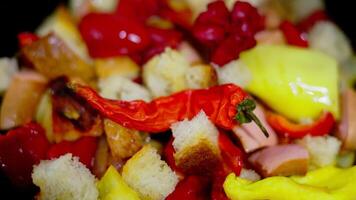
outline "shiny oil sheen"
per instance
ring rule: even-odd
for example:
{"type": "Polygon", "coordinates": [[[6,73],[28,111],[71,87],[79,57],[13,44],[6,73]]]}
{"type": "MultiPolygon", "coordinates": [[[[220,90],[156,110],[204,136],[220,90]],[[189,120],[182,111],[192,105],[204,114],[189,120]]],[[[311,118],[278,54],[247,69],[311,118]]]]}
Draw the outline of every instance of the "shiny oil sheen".
{"type": "Polygon", "coordinates": [[[240,59],[245,64],[253,76],[245,89],[255,95],[259,98],[274,110],[295,121],[306,121],[316,119],[324,111],[329,111],[333,114],[335,118],[339,119],[338,82],[338,69],[336,60],[328,56],[318,52],[302,48],[287,46],[259,45],[252,49],[241,53],[240,59]]]}

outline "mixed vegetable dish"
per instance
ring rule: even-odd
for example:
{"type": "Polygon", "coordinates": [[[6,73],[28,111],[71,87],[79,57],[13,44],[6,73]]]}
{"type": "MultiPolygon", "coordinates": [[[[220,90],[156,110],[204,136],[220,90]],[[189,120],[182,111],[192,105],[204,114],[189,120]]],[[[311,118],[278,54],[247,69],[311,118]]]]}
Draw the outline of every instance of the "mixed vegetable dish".
{"type": "Polygon", "coordinates": [[[19,51],[13,58],[0,58],[0,177],[16,192],[29,191],[27,199],[56,200],[164,200],[228,200],[308,200],[312,199],[331,200],[356,200],[356,170],[355,161],[356,137],[356,60],[349,40],[326,14],[322,0],[74,0],[70,0],[68,5],[61,5],[33,32],[23,32],[18,35],[19,51]]]}

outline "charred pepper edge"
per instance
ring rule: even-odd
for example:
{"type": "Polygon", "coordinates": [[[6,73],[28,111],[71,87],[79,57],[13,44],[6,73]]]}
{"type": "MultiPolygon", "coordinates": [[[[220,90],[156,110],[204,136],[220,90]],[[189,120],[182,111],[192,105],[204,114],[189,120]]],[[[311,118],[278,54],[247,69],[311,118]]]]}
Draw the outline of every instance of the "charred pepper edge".
{"type": "Polygon", "coordinates": [[[237,113],[235,117],[235,118],[240,124],[249,123],[252,121],[258,126],[265,136],[267,138],[269,137],[269,133],[268,132],[256,115],[253,112],[253,111],[256,107],[256,103],[251,99],[246,99],[241,102],[241,103],[237,105],[237,113]]]}

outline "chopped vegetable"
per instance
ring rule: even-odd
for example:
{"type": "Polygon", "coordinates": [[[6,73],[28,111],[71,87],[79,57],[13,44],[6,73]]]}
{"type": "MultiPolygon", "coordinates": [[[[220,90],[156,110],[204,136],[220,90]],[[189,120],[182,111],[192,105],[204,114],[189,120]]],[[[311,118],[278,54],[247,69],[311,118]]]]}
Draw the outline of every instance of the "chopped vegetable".
{"type": "Polygon", "coordinates": [[[51,33],[44,37],[33,43],[22,48],[22,54],[25,59],[32,63],[34,67],[38,72],[51,79],[57,78],[57,77],[65,75],[71,77],[79,77],[85,81],[89,81],[93,79],[95,74],[94,67],[85,60],[83,59],[70,48],[65,42],[62,38],[53,33],[51,33]]]}
{"type": "MultiPolygon", "coordinates": [[[[237,86],[230,84],[223,85],[212,87],[208,89],[193,90],[189,90],[174,94],[170,96],[158,98],[148,103],[141,101],[114,101],[101,98],[92,88],[73,83],[69,87],[77,94],[83,98],[103,115],[108,118],[126,127],[142,131],[154,133],[165,131],[169,129],[172,123],[188,118],[190,119],[202,110],[203,110],[212,122],[219,127],[231,130],[237,123],[235,116],[238,105],[243,102],[247,96],[243,90],[237,86]]],[[[240,106],[239,109],[242,112],[248,111],[250,113],[244,117],[249,120],[253,107],[246,108],[240,106]]],[[[255,116],[252,120],[256,120],[255,116]]]]}
{"type": "Polygon", "coordinates": [[[264,199],[283,200],[287,199],[292,200],[308,200],[312,199],[335,200],[348,200],[353,199],[356,195],[356,191],[354,187],[356,179],[356,167],[341,169],[333,167],[326,167],[310,172],[304,176],[283,177],[279,176],[267,178],[256,182],[249,181],[235,176],[234,174],[230,174],[226,179],[224,184],[224,188],[227,195],[231,200],[247,200],[264,199]]]}
{"type": "Polygon", "coordinates": [[[275,129],[277,133],[283,137],[291,138],[295,139],[302,138],[307,135],[318,136],[326,135],[330,133],[335,124],[335,120],[332,114],[328,112],[326,112],[317,120],[314,122],[310,124],[297,124],[290,121],[281,115],[273,113],[268,113],[267,116],[267,120],[270,125],[275,129]]]}
{"type": "Polygon", "coordinates": [[[97,149],[97,139],[93,137],[82,137],[76,141],[71,142],[67,141],[63,141],[57,144],[52,145],[49,150],[48,149],[47,155],[49,159],[57,158],[65,154],[70,153],[74,156],[78,157],[80,162],[81,162],[89,169],[93,169],[95,153],[97,149]]]}
{"type": "Polygon", "coordinates": [[[0,58],[0,95],[2,95],[8,87],[14,74],[18,71],[18,64],[16,59],[10,58],[0,58]]]}
{"type": "Polygon", "coordinates": [[[140,200],[138,193],[131,188],[126,184],[121,176],[113,166],[110,166],[107,170],[104,175],[97,184],[97,186],[99,193],[99,199],[104,200],[113,200],[117,199],[124,200],[140,200]]]}
{"type": "Polygon", "coordinates": [[[31,173],[34,165],[39,163],[41,159],[46,159],[46,154],[48,149],[50,145],[46,138],[43,128],[37,124],[33,123],[29,123],[22,126],[7,132],[6,135],[0,135],[0,168],[3,173],[8,177],[12,184],[18,187],[27,187],[32,185],[31,178],[31,173]]]}
{"type": "Polygon", "coordinates": [[[317,118],[323,111],[330,111],[337,120],[339,117],[338,82],[338,71],[337,62],[333,59],[323,54],[314,51],[288,46],[258,45],[257,47],[242,53],[240,59],[247,67],[251,74],[252,78],[245,88],[245,89],[258,97],[265,103],[273,109],[290,119],[298,121],[317,118]],[[318,74],[317,78],[314,74],[318,74]]]}

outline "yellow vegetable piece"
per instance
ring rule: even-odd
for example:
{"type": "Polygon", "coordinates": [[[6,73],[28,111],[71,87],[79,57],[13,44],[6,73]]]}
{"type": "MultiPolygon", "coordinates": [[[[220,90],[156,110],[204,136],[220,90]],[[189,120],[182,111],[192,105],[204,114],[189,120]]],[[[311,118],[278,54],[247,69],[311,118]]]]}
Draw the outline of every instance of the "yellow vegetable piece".
{"type": "Polygon", "coordinates": [[[293,120],[300,121],[307,119],[309,120],[318,118],[322,112],[326,110],[332,112],[335,118],[339,118],[338,87],[338,69],[336,60],[321,53],[303,48],[289,46],[259,45],[252,49],[241,53],[240,58],[250,71],[252,78],[245,89],[261,99],[273,109],[278,112],[293,120]]]}
{"type": "Polygon", "coordinates": [[[226,194],[232,200],[277,200],[309,200],[313,199],[332,200],[348,200],[355,199],[356,195],[356,166],[346,169],[342,169],[330,166],[309,172],[304,176],[283,177],[279,176],[267,178],[256,182],[249,181],[235,176],[234,174],[230,174],[226,179],[223,186],[226,194]]]}
{"type": "Polygon", "coordinates": [[[107,170],[103,177],[101,179],[97,184],[97,186],[99,193],[99,199],[102,200],[118,200],[116,199],[125,200],[140,200],[140,199],[137,193],[125,183],[121,176],[113,166],[110,166],[107,170]]]}

